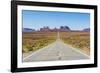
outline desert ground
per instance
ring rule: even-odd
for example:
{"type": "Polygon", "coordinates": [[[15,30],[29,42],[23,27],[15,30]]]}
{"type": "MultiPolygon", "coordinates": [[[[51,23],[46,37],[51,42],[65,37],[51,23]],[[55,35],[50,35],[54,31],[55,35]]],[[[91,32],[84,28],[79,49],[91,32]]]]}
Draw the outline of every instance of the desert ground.
{"type": "Polygon", "coordinates": [[[23,48],[22,49],[23,57],[23,61],[27,62],[34,61],[40,61],[44,60],[42,61],[51,60],[67,60],[82,59],[88,59],[90,55],[90,36],[89,32],[77,31],[60,32],[42,32],[38,31],[40,32],[23,32],[22,43],[23,48]],[[77,50],[79,51],[76,51],[77,50]]]}

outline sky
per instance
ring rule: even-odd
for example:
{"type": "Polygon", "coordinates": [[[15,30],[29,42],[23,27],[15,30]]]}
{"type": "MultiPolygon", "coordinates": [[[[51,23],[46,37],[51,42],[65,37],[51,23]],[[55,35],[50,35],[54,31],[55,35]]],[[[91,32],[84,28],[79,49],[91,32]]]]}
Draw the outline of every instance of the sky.
{"type": "Polygon", "coordinates": [[[73,12],[60,12],[46,11],[42,11],[28,10],[22,10],[22,20],[23,28],[29,28],[33,29],[38,30],[43,27],[46,26],[47,26],[52,29],[56,27],[56,28],[60,28],[60,26],[68,26],[70,29],[75,30],[81,30],[85,28],[89,28],[90,26],[90,14],[88,13],[81,13],[77,12],[79,13],[73,12]]]}

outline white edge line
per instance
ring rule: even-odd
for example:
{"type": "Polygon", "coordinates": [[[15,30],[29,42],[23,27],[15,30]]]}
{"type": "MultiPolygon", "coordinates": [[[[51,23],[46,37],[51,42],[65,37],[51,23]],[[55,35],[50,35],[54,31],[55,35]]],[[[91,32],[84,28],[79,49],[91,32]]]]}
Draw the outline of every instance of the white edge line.
{"type": "MultiPolygon", "coordinates": [[[[34,54],[48,47],[56,42],[56,41],[52,43],[51,44],[44,47],[40,49],[33,53],[32,53],[24,58],[23,60],[27,59],[28,58],[34,54]]],[[[70,46],[71,45],[66,44],[63,42],[61,42],[65,44],[64,45],[69,47],[75,51],[76,51],[84,55],[89,58],[91,58],[86,54],[84,53],[79,50],[77,50],[77,49],[70,46]]]]}
{"type": "Polygon", "coordinates": [[[22,59],[24,60],[36,53],[44,49],[49,47],[51,45],[55,43],[56,41],[52,43],[38,50],[37,50],[34,52],[30,54],[24,58],[22,59]]]}
{"type": "Polygon", "coordinates": [[[71,45],[65,44],[63,41],[64,45],[68,46],[72,49],[88,57],[89,59],[90,57],[88,55],[75,48],[70,46],[71,45]]]}

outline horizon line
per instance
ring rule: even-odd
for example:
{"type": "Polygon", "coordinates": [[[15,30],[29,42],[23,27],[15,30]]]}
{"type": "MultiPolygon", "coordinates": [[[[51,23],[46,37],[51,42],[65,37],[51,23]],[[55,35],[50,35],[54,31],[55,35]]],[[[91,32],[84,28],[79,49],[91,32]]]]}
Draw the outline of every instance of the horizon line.
{"type": "MultiPolygon", "coordinates": [[[[40,29],[48,26],[43,26],[45,27],[42,27],[38,29],[33,28],[29,27],[21,27],[23,28],[21,29],[26,28],[34,30],[40,30],[40,29]]],[[[72,29],[69,27],[70,30],[79,30],[90,29],[90,27],[88,27],[80,29],[72,29]]],[[[51,28],[49,26],[49,30],[50,28],[51,30],[57,28],[55,29],[60,29],[60,26],[59,28],[55,27],[51,28]]]]}

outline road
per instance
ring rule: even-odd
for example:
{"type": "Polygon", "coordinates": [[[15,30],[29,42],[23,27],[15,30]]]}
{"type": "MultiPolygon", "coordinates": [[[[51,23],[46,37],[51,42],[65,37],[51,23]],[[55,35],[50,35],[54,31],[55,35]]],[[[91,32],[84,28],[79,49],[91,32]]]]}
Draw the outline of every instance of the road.
{"type": "Polygon", "coordinates": [[[89,59],[89,56],[88,56],[74,48],[70,47],[63,42],[60,38],[59,33],[57,35],[57,40],[53,43],[41,49],[36,51],[37,52],[34,52],[31,54],[23,58],[23,62],[27,62],[42,61],[48,61],[63,60],[76,60],[85,59],[89,59]]]}

